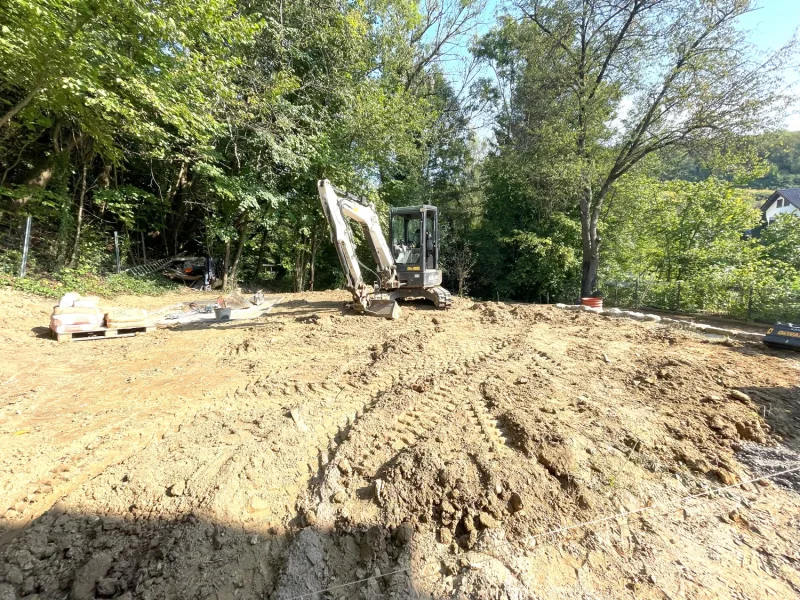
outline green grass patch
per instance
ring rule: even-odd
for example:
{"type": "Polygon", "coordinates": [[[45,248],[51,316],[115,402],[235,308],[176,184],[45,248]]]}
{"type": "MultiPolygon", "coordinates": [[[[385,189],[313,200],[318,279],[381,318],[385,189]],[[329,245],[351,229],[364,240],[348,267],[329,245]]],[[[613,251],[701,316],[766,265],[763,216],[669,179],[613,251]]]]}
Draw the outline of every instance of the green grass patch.
{"type": "Polygon", "coordinates": [[[21,278],[8,274],[0,273],[0,285],[50,298],[59,298],[67,292],[77,292],[84,295],[90,294],[105,297],[112,297],[124,294],[158,296],[177,290],[182,286],[157,273],[139,277],[132,276],[126,273],[103,276],[92,273],[69,269],[63,269],[45,276],[35,275],[21,278]]]}

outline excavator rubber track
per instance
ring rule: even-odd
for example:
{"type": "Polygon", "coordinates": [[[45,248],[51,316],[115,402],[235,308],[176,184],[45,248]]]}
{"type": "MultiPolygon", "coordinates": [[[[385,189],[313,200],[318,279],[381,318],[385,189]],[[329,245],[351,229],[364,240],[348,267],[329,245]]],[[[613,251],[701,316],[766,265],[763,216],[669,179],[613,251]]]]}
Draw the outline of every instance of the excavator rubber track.
{"type": "Polygon", "coordinates": [[[435,308],[442,310],[446,310],[452,306],[452,295],[448,290],[440,286],[436,286],[429,288],[402,288],[388,292],[388,297],[394,300],[400,300],[410,298],[422,298],[434,304],[435,308]]]}
{"type": "Polygon", "coordinates": [[[446,310],[452,306],[452,295],[448,290],[440,286],[438,286],[425,290],[426,297],[432,301],[437,309],[446,310]]]}

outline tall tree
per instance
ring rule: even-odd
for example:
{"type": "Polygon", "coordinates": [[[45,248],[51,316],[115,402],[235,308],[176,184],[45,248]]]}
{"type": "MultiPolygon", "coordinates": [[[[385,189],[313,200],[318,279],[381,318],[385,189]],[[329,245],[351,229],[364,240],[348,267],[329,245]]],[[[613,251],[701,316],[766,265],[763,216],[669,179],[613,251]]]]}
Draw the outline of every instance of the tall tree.
{"type": "Polygon", "coordinates": [[[753,9],[751,0],[524,0],[517,2],[522,25],[531,29],[515,39],[526,39],[515,62],[518,90],[527,94],[515,94],[515,114],[529,130],[557,136],[555,140],[532,134],[527,138],[556,148],[555,158],[562,164],[561,174],[568,173],[572,184],[561,190],[579,211],[581,226],[582,273],[581,293],[585,296],[595,290],[601,243],[599,224],[603,205],[613,185],[646,157],[660,150],[712,140],[723,144],[726,137],[758,131],[774,122],[784,99],[778,73],[793,45],[769,56],[757,55],[746,41],[746,32],[738,27],[738,19],[753,9]]]}

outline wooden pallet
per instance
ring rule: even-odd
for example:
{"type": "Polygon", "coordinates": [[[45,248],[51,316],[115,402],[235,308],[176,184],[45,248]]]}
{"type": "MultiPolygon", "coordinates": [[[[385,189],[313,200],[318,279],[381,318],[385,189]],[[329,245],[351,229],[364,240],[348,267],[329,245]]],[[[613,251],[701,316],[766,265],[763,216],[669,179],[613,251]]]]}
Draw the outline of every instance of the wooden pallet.
{"type": "Polygon", "coordinates": [[[156,326],[147,326],[145,327],[117,328],[111,328],[101,327],[95,330],[65,333],[60,333],[52,332],[58,342],[66,342],[96,339],[133,336],[140,333],[149,333],[155,330],[156,326]]]}

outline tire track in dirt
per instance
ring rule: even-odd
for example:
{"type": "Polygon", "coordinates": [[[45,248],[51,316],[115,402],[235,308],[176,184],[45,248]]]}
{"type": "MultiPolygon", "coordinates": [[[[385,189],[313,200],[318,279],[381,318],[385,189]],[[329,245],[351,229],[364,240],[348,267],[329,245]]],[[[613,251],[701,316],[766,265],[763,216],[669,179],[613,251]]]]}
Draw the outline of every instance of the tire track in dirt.
{"type": "Polygon", "coordinates": [[[168,460],[172,463],[171,471],[158,485],[132,489],[125,494],[125,501],[113,504],[148,507],[146,515],[163,518],[192,511],[228,523],[261,523],[262,529],[276,525],[287,526],[294,522],[293,504],[308,488],[312,479],[324,470],[353,426],[374,404],[415,382],[437,377],[449,370],[464,370],[479,362],[478,354],[484,345],[463,341],[454,345],[447,335],[430,330],[422,334],[415,328],[409,328],[382,343],[370,365],[353,369],[345,379],[337,372],[329,373],[320,381],[287,381],[285,385],[264,387],[258,375],[209,409],[195,414],[193,426],[172,436],[103,476],[95,487],[115,486],[114,480],[125,479],[124,471],[145,469],[149,465],[168,460]],[[169,491],[178,481],[184,493],[175,499],[169,491]],[[288,414],[291,407],[298,409],[299,422],[294,424],[288,414]],[[176,460],[175,452],[186,455],[186,460],[176,460]],[[224,449],[210,451],[225,440],[224,449]]]}
{"type": "MultiPolygon", "coordinates": [[[[511,355],[512,351],[502,352],[513,344],[519,344],[518,340],[502,339],[493,343],[481,345],[476,351],[474,342],[468,347],[454,346],[445,354],[449,361],[433,360],[427,366],[424,360],[419,360],[407,371],[412,374],[401,378],[390,388],[383,389],[368,400],[341,431],[345,434],[328,440],[329,453],[322,467],[326,467],[339,453],[340,446],[359,435],[368,437],[368,441],[360,450],[359,459],[353,468],[365,474],[373,473],[377,468],[376,464],[385,462],[393,455],[432,435],[437,427],[445,427],[452,414],[470,403],[476,403],[483,408],[475,408],[474,426],[489,442],[502,436],[497,430],[492,436],[493,420],[489,417],[479,395],[468,383],[479,376],[480,368],[502,362],[504,354],[511,355]],[[384,423],[382,436],[375,436],[375,420],[384,423]],[[391,411],[391,416],[385,416],[385,411],[391,411]]],[[[324,476],[324,468],[311,483],[312,489],[324,476]]]]}
{"type": "MultiPolygon", "coordinates": [[[[447,314],[409,309],[398,323],[326,315],[334,302],[297,304],[283,312],[284,327],[273,344],[270,326],[163,334],[102,347],[120,349],[110,370],[80,386],[70,381],[68,394],[31,394],[30,401],[50,400],[63,411],[48,421],[42,407],[9,423],[8,433],[40,423],[50,426],[19,438],[30,461],[15,460],[12,465],[47,464],[47,471],[58,465],[56,450],[39,459],[33,444],[55,429],[75,438],[76,472],[93,467],[102,471],[88,480],[73,474],[72,492],[12,542],[0,561],[0,587],[19,596],[66,597],[76,588],[94,589],[96,558],[111,562],[102,589],[115,589],[115,597],[279,598],[371,576],[371,582],[331,592],[330,598],[371,597],[547,597],[560,594],[617,597],[635,584],[637,593],[656,596],[686,585],[687,593],[732,594],[728,584],[742,574],[741,596],[765,597],[759,586],[770,584],[774,597],[791,597],[788,583],[797,579],[790,561],[797,502],[778,512],[775,500],[788,501],[773,487],[746,491],[761,503],[756,511],[731,499],[722,518],[735,508],[742,520],[720,521],[717,510],[701,520],[696,513],[622,527],[552,547],[527,544],[530,534],[643,503],[656,492],[688,493],[709,477],[693,451],[712,449],[718,461],[733,461],[727,445],[739,439],[734,428],[729,439],[717,431],[722,418],[736,424],[756,405],[725,400],[731,387],[769,399],[796,389],[796,380],[785,378],[783,392],[774,392],[778,362],[741,357],[735,349],[715,349],[680,339],[671,352],[696,354],[695,362],[664,367],[665,340],[647,325],[619,323],[589,327],[589,315],[566,316],[546,308],[458,302],[447,314]],[[130,443],[133,456],[105,468],[109,450],[130,443]],[[766,573],[758,566],[765,547],[777,549],[770,559],[783,570],[766,573]],[[729,566],[705,557],[707,547],[719,547],[729,566]],[[654,569],[657,584],[641,579],[642,561],[654,569]],[[663,462],[658,472],[642,464],[640,456],[663,462]],[[674,564],[689,565],[696,584],[690,582],[674,564]],[[668,435],[684,419],[684,439],[668,435]],[[188,388],[201,391],[169,405],[188,388]],[[323,313],[320,319],[306,319],[312,310],[323,313]],[[160,342],[164,351],[139,345],[160,342]]],[[[92,366],[115,359],[114,352],[92,366]]]]}
{"type": "MultiPolygon", "coordinates": [[[[375,398],[360,417],[349,426],[344,441],[332,440],[331,446],[334,450],[323,470],[310,483],[308,494],[298,499],[298,508],[305,520],[325,529],[336,530],[342,494],[352,495],[352,484],[349,491],[342,484],[342,475],[354,474],[373,485],[372,493],[361,497],[369,505],[374,495],[379,496],[382,470],[399,456],[414,449],[418,444],[440,440],[440,434],[459,424],[466,424],[465,443],[477,444],[484,448],[485,457],[482,461],[489,464],[502,456],[513,454],[514,446],[508,431],[490,412],[480,391],[474,384],[510,362],[527,363],[531,360],[524,352],[525,334],[513,331],[489,345],[468,354],[458,349],[451,353],[453,360],[440,364],[410,387],[404,382],[397,383],[390,391],[375,398]]],[[[310,591],[303,574],[297,572],[291,558],[286,564],[275,596],[279,598],[310,591]]],[[[316,549],[331,542],[313,534],[297,538],[287,551],[289,557],[308,554],[302,547],[312,543],[316,549]]],[[[408,564],[409,557],[400,555],[395,563],[381,565],[382,569],[408,564]]],[[[348,578],[348,573],[334,572],[324,584],[339,583],[341,577],[348,578]]],[[[443,457],[463,454],[463,448],[442,448],[443,457]]],[[[312,567],[319,570],[324,559],[320,557],[312,567]]],[[[410,583],[406,582],[399,586],[406,592],[410,583]]]]}

